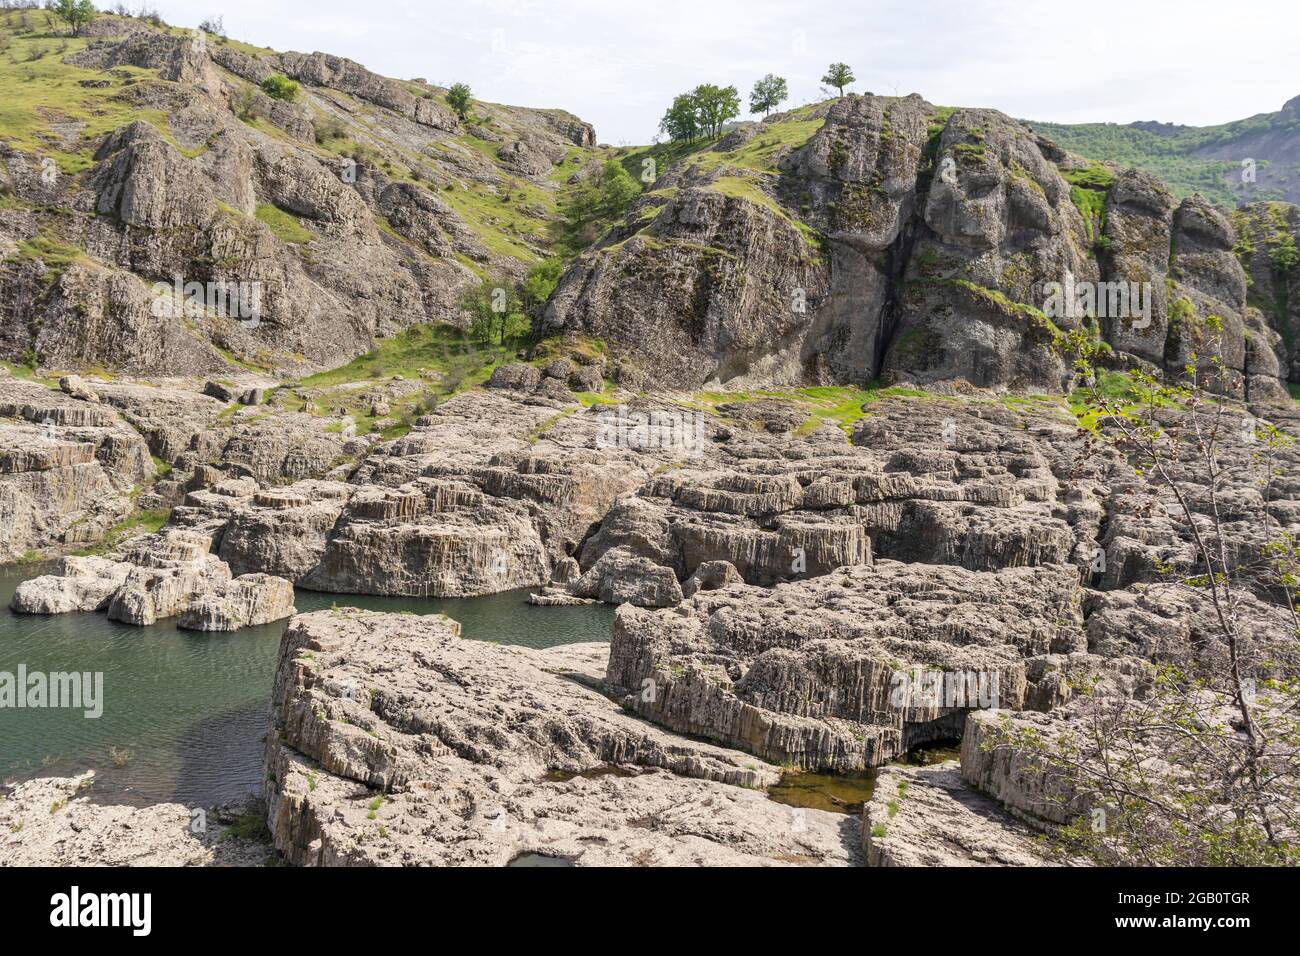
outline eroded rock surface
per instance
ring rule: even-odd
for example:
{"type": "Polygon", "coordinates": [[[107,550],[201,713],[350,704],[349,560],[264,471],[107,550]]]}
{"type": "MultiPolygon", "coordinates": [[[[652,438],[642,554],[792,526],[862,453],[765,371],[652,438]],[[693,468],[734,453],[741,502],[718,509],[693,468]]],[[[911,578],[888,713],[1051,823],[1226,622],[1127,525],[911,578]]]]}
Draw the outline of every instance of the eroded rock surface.
{"type": "Polygon", "coordinates": [[[0,562],[11,562],[32,552],[69,548],[94,542],[132,510],[130,491],[155,473],[145,441],[109,407],[11,377],[0,378],[0,562]]]}
{"type": "Polygon", "coordinates": [[[17,585],[10,606],[12,610],[26,614],[50,614],[105,610],[110,619],[145,627],[165,618],[180,616],[179,626],[197,630],[228,630],[280,620],[294,613],[292,584],[285,579],[262,574],[232,575],[230,566],[210,552],[211,539],[201,534],[175,529],[140,538],[107,558],[63,558],[56,574],[34,577],[17,585]]]}
{"type": "Polygon", "coordinates": [[[204,812],[198,827],[192,808],[172,803],[141,807],[97,804],[90,797],[93,771],[77,777],[32,779],[11,788],[0,801],[0,864],[7,866],[257,866],[265,864],[271,851],[266,843],[229,831],[231,820],[216,812],[204,812]]]}
{"type": "Polygon", "coordinates": [[[873,796],[864,809],[863,825],[866,865],[881,867],[940,866],[1042,866],[1049,862],[1036,832],[1007,813],[998,803],[964,783],[956,760],[926,767],[889,766],[878,775],[873,796]]]}
{"type": "Polygon", "coordinates": [[[739,748],[778,764],[845,770],[877,766],[920,744],[959,736],[966,711],[980,706],[1023,707],[1029,685],[1029,659],[1086,650],[1079,608],[1080,586],[1077,570],[1063,565],[987,572],[881,561],[870,568],[844,568],[831,574],[769,589],[740,585],[699,593],[675,609],[652,611],[623,606],[617,611],[607,681],[629,709],[675,730],[739,748]],[[942,686],[936,697],[924,685],[924,672],[964,676],[960,688],[942,686]]]}
{"type": "Polygon", "coordinates": [[[269,818],[277,848],[293,863],[312,865],[448,864],[501,866],[528,854],[563,858],[580,865],[846,864],[858,861],[858,821],[843,815],[804,810],[796,827],[791,812],[754,788],[777,780],[778,768],[752,757],[677,736],[633,717],[585,683],[597,679],[606,646],[573,645],[540,652],[460,639],[457,624],[445,619],[343,610],[298,616],[286,631],[277,672],[267,750],[269,818]]]}

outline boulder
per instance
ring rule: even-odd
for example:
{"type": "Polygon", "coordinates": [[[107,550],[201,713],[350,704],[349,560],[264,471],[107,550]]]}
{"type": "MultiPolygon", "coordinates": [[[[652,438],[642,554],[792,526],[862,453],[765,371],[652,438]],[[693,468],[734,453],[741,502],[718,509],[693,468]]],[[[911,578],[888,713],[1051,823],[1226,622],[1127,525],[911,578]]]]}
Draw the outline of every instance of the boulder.
{"type": "Polygon", "coordinates": [[[61,377],[59,384],[62,391],[71,397],[82,401],[93,402],[98,402],[99,398],[96,392],[80,376],[70,375],[61,377]]]}
{"type": "Polygon", "coordinates": [[[682,587],[684,597],[690,597],[700,590],[716,590],[734,584],[744,584],[744,579],[729,561],[707,561],[700,564],[682,587]]]}
{"type": "Polygon", "coordinates": [[[656,564],[648,558],[638,556],[622,548],[615,548],[607,552],[570,587],[571,592],[578,597],[595,597],[608,604],[628,603],[642,607],[669,607],[680,603],[683,598],[682,590],[672,569],[656,564]]]}
{"type": "Polygon", "coordinates": [[[97,557],[66,557],[61,559],[59,573],[30,579],[19,584],[10,602],[10,608],[17,613],[30,614],[54,614],[105,610],[113,595],[122,587],[131,568],[130,564],[97,557]]]}
{"type": "Polygon", "coordinates": [[[520,363],[501,365],[494,369],[486,387],[531,392],[537,388],[541,381],[541,374],[536,367],[520,363]]]}
{"type": "Polygon", "coordinates": [[[181,614],[176,626],[184,629],[206,631],[231,631],[244,627],[265,624],[286,618],[296,613],[292,583],[284,579],[264,574],[250,574],[235,578],[223,588],[208,592],[191,604],[181,614]]]}

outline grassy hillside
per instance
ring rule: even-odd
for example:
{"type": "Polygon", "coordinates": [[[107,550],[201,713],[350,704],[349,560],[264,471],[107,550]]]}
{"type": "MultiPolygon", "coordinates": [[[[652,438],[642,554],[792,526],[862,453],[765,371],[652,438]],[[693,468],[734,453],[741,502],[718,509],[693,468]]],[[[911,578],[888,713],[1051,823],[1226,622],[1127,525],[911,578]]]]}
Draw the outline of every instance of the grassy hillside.
{"type": "Polygon", "coordinates": [[[1300,162],[1294,157],[1300,150],[1300,111],[1286,110],[1215,126],[1194,127],[1153,124],[1059,124],[1029,121],[1033,128],[1065,148],[1085,157],[1143,169],[1163,180],[1178,198],[1198,193],[1214,201],[1234,207],[1240,201],[1264,199],[1296,199],[1295,193],[1300,190],[1300,162]],[[1241,161],[1252,158],[1258,164],[1257,181],[1250,191],[1241,182],[1241,161]]]}
{"type": "MultiPolygon", "coordinates": [[[[543,183],[522,176],[497,157],[497,150],[546,111],[524,110],[476,101],[471,123],[458,134],[436,134],[419,146],[392,133],[384,111],[340,92],[305,88],[298,100],[312,111],[318,139],[313,151],[325,161],[342,155],[379,166],[388,177],[434,189],[493,255],[531,264],[546,256],[571,176],[589,160],[601,160],[608,151],[574,146],[543,183]],[[341,121],[336,103],[347,104],[347,121],[341,121]]],[[[27,154],[51,158],[65,174],[78,174],[90,168],[94,151],[105,134],[139,119],[150,123],[180,150],[164,111],[138,107],[141,86],[166,85],[151,68],[119,67],[109,71],[83,69],[65,61],[94,42],[87,37],[74,37],[45,10],[0,10],[0,143],[27,154]]],[[[264,135],[291,143],[285,133],[261,116],[245,115],[238,118],[264,135]]],[[[270,225],[291,242],[310,239],[283,212],[270,225]]],[[[210,42],[255,55],[273,52],[217,36],[210,42]]],[[[418,96],[445,99],[446,91],[420,83],[404,83],[418,96]]],[[[189,36],[189,31],[157,24],[157,32],[189,36]]],[[[243,87],[244,81],[218,69],[224,80],[243,87]]],[[[99,27],[123,18],[101,13],[99,27]]]]}

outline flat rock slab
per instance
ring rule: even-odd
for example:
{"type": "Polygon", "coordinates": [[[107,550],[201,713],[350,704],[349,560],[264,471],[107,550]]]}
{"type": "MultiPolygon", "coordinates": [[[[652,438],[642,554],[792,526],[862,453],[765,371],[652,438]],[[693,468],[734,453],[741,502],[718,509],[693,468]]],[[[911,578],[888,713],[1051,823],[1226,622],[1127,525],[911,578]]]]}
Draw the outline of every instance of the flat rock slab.
{"type": "Polygon", "coordinates": [[[868,866],[1042,866],[1051,862],[1045,857],[1039,837],[1031,829],[1008,814],[998,803],[963,783],[957,760],[928,767],[889,766],[880,771],[872,799],[865,805],[863,817],[864,852],[868,866]]]}
{"type": "Polygon", "coordinates": [[[277,846],[291,863],[310,865],[504,865],[537,857],[557,858],[580,865],[852,865],[860,862],[860,821],[843,815],[783,807],[760,790],[779,779],[779,769],[751,756],[663,731],[625,711],[595,689],[608,645],[575,645],[540,651],[461,639],[457,623],[439,616],[394,615],[345,609],[301,615],[291,621],[282,643],[267,744],[269,823],[277,846]]]}
{"type": "Polygon", "coordinates": [[[254,866],[266,863],[271,848],[264,842],[237,837],[217,820],[217,814],[204,812],[199,826],[191,808],[173,803],[141,807],[96,804],[88,798],[94,774],[89,772],[76,777],[34,779],[18,785],[0,800],[0,866],[254,866]]]}

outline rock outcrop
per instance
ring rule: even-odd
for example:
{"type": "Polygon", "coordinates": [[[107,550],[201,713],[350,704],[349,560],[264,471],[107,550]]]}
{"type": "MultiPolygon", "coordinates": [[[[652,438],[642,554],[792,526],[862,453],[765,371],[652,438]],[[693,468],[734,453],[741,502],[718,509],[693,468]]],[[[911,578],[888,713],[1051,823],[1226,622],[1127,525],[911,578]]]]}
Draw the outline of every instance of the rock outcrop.
{"type": "Polygon", "coordinates": [[[94,542],[131,511],[130,491],[155,473],[149,451],[141,437],[109,407],[11,377],[0,378],[0,563],[10,562],[34,552],[62,550],[94,542]]]}
{"type": "Polygon", "coordinates": [[[699,593],[678,608],[656,611],[620,607],[616,614],[607,683],[629,709],[669,728],[748,751],[771,762],[811,769],[855,770],[880,765],[919,744],[958,737],[968,709],[1023,706],[1029,685],[1028,659],[1087,649],[1078,619],[1079,576],[1072,567],[1052,566],[985,572],[880,561],[871,568],[845,568],[831,574],[769,589],[741,585],[699,593]]]}
{"type": "Polygon", "coordinates": [[[33,86],[80,86],[78,106],[92,115],[124,116],[124,122],[92,142],[93,162],[81,172],[63,173],[72,154],[81,170],[83,142],[71,148],[57,119],[37,111],[23,114],[45,146],[38,152],[6,148],[0,174],[7,201],[0,226],[4,298],[0,305],[0,357],[50,367],[226,377],[252,368],[275,373],[337,366],[414,323],[467,323],[457,299],[481,271],[520,278],[550,244],[548,232],[565,179],[552,170],[595,149],[592,127],[564,112],[476,104],[476,129],[467,131],[437,87],[381,77],[357,63],[324,53],[271,53],[168,30],[136,18],[101,15],[85,48],[66,54],[50,52],[59,69],[32,77],[33,86]],[[272,99],[258,85],[279,73],[301,84],[294,103],[272,99]],[[474,146],[480,139],[502,141],[497,157],[474,146]],[[489,203],[499,205],[510,224],[482,212],[489,203]]]}
{"type": "Polygon", "coordinates": [[[777,768],[746,756],[667,733],[626,714],[586,682],[598,681],[605,645],[572,645],[541,652],[462,639],[449,619],[344,610],[303,615],[293,619],[282,640],[267,745],[269,823],[277,847],[291,863],[309,865],[504,865],[542,856],[579,865],[636,865],[847,864],[859,860],[857,821],[839,814],[800,810],[800,826],[791,826],[791,811],[752,788],[776,782],[777,768]]]}
{"type": "MultiPolygon", "coordinates": [[[[1165,187],[1144,172],[1119,170],[1070,155],[1023,124],[992,110],[940,110],[914,95],[898,99],[864,94],[766,119],[669,168],[632,206],[626,219],[566,272],[539,328],[602,336],[649,384],[677,388],[761,384],[963,383],[1000,390],[1051,392],[1069,391],[1074,376],[1060,348],[1067,333],[1085,328],[1105,344],[1111,364],[1180,376],[1190,354],[1216,355],[1256,402],[1285,403],[1292,321],[1275,307],[1282,297],[1247,299],[1247,276],[1233,252],[1247,256],[1252,274],[1274,271],[1260,286],[1267,297],[1283,275],[1237,234],[1255,233],[1271,252],[1279,232],[1294,235],[1296,214],[1281,203],[1243,215],[1236,226],[1199,196],[1175,202],[1165,187]]],[[[1241,396],[1241,386],[1220,381],[1215,388],[1241,396]]]]}
{"type": "Polygon", "coordinates": [[[197,630],[228,630],[280,620],[294,613],[292,584],[285,579],[262,574],[233,576],[229,566],[210,552],[211,538],[189,531],[172,529],[136,540],[108,558],[63,558],[58,573],[25,580],[16,588],[10,606],[16,613],[47,614],[105,610],[110,619],[146,627],[162,619],[180,616],[179,626],[197,630]]]}
{"type": "Polygon", "coordinates": [[[178,621],[178,628],[205,631],[226,631],[273,622],[292,616],[295,612],[293,586],[285,579],[263,574],[249,574],[235,578],[223,587],[206,593],[185,608],[178,621]]]}
{"type": "Polygon", "coordinates": [[[958,763],[952,761],[928,767],[891,766],[882,770],[876,779],[874,795],[864,808],[863,829],[866,865],[880,867],[947,866],[1043,866],[1049,861],[1037,839],[1038,834],[1005,811],[996,801],[963,783],[958,763]]]}

